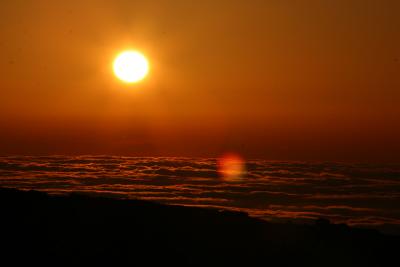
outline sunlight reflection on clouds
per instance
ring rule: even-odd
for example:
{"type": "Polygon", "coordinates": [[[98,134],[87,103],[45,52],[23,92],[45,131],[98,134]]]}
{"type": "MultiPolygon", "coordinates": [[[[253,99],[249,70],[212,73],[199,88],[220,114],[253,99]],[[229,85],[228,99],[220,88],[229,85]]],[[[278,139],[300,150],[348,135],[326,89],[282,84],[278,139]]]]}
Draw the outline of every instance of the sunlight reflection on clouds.
{"type": "Polygon", "coordinates": [[[347,164],[331,162],[286,162],[255,160],[244,161],[238,156],[229,155],[221,160],[210,158],[127,157],[97,156],[84,156],[74,157],[60,156],[38,157],[0,157],[0,186],[41,190],[52,193],[78,192],[116,197],[146,199],[171,204],[232,209],[247,212],[251,215],[269,220],[298,220],[305,221],[324,216],[335,222],[345,222],[352,225],[374,226],[387,225],[400,226],[400,206],[395,204],[400,202],[400,165],[347,164]],[[221,168],[228,170],[221,174],[221,168]]]}

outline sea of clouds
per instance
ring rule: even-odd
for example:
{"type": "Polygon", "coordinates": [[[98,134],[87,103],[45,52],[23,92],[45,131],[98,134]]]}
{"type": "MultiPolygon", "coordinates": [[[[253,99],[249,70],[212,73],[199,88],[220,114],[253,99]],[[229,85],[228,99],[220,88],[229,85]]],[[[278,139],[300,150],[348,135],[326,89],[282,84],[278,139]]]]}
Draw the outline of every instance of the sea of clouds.
{"type": "Polygon", "coordinates": [[[400,165],[390,164],[356,164],[329,162],[291,162],[256,160],[248,160],[245,164],[246,172],[241,179],[230,180],[222,178],[218,170],[217,158],[140,157],[88,156],[62,156],[28,157],[13,156],[15,157],[0,157],[0,187],[41,190],[54,194],[76,192],[123,198],[137,198],[171,204],[185,205],[245,211],[252,216],[274,221],[308,222],[320,217],[326,218],[336,223],[345,223],[356,226],[377,228],[387,232],[400,234],[400,165]]]}

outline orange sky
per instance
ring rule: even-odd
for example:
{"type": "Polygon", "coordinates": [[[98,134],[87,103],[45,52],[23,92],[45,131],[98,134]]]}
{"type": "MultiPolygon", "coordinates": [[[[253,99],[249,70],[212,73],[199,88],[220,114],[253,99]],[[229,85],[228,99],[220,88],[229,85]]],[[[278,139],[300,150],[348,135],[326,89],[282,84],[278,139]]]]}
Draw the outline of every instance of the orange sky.
{"type": "Polygon", "coordinates": [[[400,123],[400,32],[399,1],[348,0],[328,1],[292,1],[236,0],[171,1],[96,0],[88,1],[2,0],[0,6],[0,154],[92,154],[217,156],[226,151],[234,151],[248,158],[288,159],[400,161],[400,123]],[[143,82],[135,85],[125,85],[112,75],[111,64],[115,56],[124,49],[138,49],[148,56],[152,72],[143,82]]]}

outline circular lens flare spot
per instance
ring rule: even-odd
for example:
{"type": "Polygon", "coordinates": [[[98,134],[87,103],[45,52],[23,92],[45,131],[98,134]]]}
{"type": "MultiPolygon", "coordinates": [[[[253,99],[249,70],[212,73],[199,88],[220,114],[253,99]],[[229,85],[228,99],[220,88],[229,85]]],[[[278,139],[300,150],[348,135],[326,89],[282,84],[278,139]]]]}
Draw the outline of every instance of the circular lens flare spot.
{"type": "Polygon", "coordinates": [[[138,82],[145,78],[149,71],[149,63],[144,55],[136,51],[125,51],[118,55],[114,61],[113,65],[113,69],[116,76],[121,80],[127,83],[133,83],[138,82]]]}
{"type": "Polygon", "coordinates": [[[237,154],[233,153],[228,153],[219,158],[217,163],[218,171],[223,179],[226,181],[232,182],[239,181],[246,175],[246,169],[245,162],[243,158],[237,154]]]}

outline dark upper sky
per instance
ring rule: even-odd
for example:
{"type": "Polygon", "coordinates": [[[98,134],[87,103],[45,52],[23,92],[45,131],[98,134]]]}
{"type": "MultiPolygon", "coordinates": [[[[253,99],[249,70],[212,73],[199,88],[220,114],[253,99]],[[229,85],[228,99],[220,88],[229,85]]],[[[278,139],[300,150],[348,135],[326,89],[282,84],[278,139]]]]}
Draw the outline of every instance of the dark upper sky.
{"type": "Polygon", "coordinates": [[[1,0],[0,5],[0,154],[100,154],[216,156],[226,151],[234,151],[249,158],[288,159],[400,161],[400,123],[400,0],[283,1],[245,0],[162,1],[106,0],[87,1],[1,0]],[[126,85],[115,79],[111,67],[114,56],[126,49],[138,49],[147,56],[151,65],[150,75],[142,82],[135,85],[126,85]]]}

